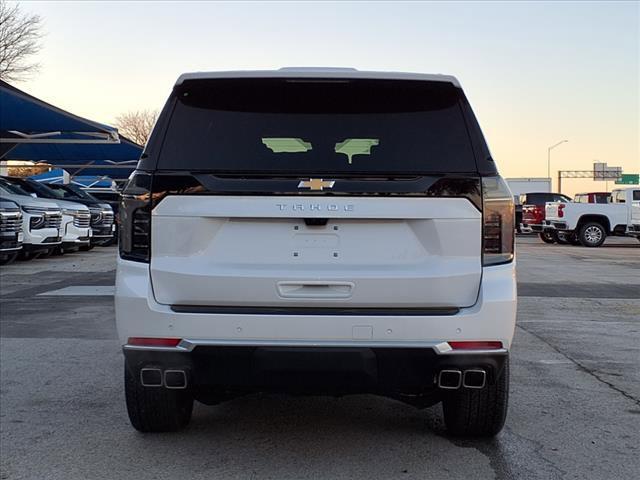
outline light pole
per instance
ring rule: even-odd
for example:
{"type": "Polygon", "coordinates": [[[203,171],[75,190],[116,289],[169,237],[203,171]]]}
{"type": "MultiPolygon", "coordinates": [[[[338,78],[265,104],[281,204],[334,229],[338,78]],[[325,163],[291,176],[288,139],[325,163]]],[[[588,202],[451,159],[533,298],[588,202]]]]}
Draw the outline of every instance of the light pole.
{"type": "Polygon", "coordinates": [[[550,164],[551,150],[564,143],[568,142],[569,141],[565,139],[553,145],[548,147],[548,171],[547,176],[550,180],[551,179],[550,170],[550,164]]]}

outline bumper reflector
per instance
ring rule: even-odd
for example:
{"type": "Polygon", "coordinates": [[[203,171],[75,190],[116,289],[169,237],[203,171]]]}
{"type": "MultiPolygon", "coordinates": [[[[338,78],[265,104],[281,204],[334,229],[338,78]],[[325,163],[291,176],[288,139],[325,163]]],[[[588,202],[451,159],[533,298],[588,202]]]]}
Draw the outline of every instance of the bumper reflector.
{"type": "Polygon", "coordinates": [[[449,341],[448,343],[453,350],[485,350],[502,349],[502,341],[449,341]]]}
{"type": "Polygon", "coordinates": [[[181,339],[177,338],[162,338],[140,337],[129,337],[127,344],[137,346],[145,346],[168,347],[175,347],[180,343],[181,339]]]}

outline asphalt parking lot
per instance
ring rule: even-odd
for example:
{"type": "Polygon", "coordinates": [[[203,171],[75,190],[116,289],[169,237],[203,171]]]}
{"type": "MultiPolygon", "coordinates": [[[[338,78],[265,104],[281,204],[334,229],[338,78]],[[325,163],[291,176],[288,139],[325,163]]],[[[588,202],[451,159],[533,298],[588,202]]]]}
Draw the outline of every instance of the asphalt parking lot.
{"type": "Polygon", "coordinates": [[[176,434],[141,435],[130,427],[125,410],[122,383],[123,358],[115,334],[112,292],[116,251],[113,247],[1,267],[0,375],[1,479],[154,479],[167,478],[298,479],[305,478],[454,479],[458,478],[589,479],[637,478],[640,467],[640,246],[635,239],[611,239],[600,249],[542,244],[536,237],[519,237],[518,246],[519,313],[513,348],[510,407],[505,430],[494,441],[447,438],[438,406],[421,411],[392,400],[367,395],[338,398],[252,395],[214,407],[196,406],[190,428],[176,434]]]}

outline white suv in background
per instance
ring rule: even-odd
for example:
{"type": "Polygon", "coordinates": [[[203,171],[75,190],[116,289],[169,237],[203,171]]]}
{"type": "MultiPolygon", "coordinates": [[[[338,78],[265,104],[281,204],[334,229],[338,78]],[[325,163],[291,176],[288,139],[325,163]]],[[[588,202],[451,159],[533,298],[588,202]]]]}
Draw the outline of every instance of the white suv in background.
{"type": "Polygon", "coordinates": [[[59,207],[51,202],[33,197],[18,188],[4,184],[0,178],[0,196],[4,199],[11,200],[19,206],[22,213],[22,226],[23,242],[20,254],[22,258],[28,259],[39,253],[61,246],[61,235],[60,231],[62,219],[62,213],[59,207]]]}
{"type": "Polygon", "coordinates": [[[24,239],[24,235],[22,231],[22,215],[19,205],[11,200],[0,196],[0,265],[5,265],[10,263],[15,259],[22,248],[22,243],[24,239]]]}
{"type": "Polygon", "coordinates": [[[509,381],[509,356],[516,316],[513,197],[491,157],[475,117],[458,81],[451,76],[368,72],[345,69],[287,69],[276,71],[185,74],[178,79],[141,158],[123,193],[120,209],[121,228],[115,298],[117,326],[125,357],[125,391],[129,418],[136,429],[146,432],[176,430],[189,423],[194,400],[210,405],[251,392],[264,391],[338,395],[368,393],[391,397],[424,408],[442,401],[446,426],[455,435],[495,436],[502,428],[506,417],[509,381]]]}
{"type": "Polygon", "coordinates": [[[2,180],[20,188],[29,194],[56,204],[60,209],[62,213],[61,235],[62,239],[61,248],[63,252],[78,250],[80,247],[89,246],[92,234],[92,231],[90,227],[91,215],[89,208],[83,204],[60,199],[57,195],[44,185],[34,180],[12,177],[3,177],[2,180]]]}

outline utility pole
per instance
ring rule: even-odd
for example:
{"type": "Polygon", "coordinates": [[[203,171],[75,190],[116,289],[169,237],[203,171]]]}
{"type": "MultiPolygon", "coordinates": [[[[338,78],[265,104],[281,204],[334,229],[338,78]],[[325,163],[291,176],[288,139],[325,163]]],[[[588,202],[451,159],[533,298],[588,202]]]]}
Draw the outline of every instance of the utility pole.
{"type": "Polygon", "coordinates": [[[551,179],[550,169],[551,153],[552,150],[562,144],[568,142],[566,139],[548,147],[548,165],[547,178],[551,179]]]}

